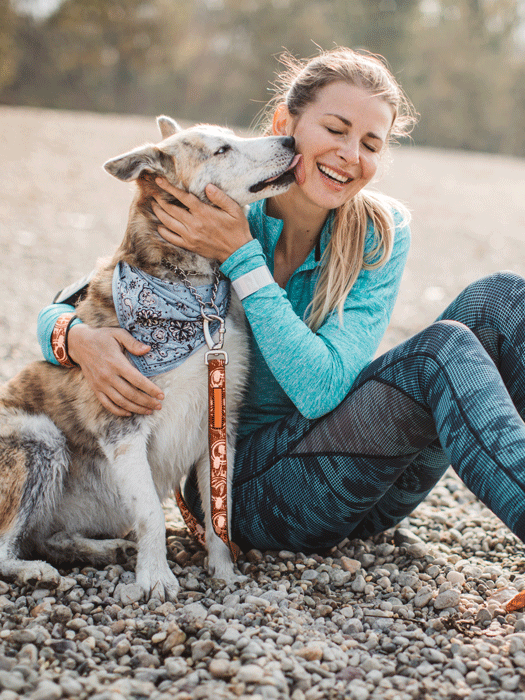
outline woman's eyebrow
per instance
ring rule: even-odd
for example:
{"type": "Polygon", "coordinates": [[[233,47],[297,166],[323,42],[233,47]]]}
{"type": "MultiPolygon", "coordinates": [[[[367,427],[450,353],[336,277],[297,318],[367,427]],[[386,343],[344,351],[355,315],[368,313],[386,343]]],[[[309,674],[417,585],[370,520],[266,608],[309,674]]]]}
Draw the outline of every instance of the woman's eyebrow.
{"type": "MultiPolygon", "coordinates": [[[[347,126],[351,127],[352,125],[351,121],[340,115],[333,113],[325,113],[325,116],[332,116],[337,118],[347,126]]],[[[377,140],[383,142],[382,138],[376,134],[372,132],[368,132],[366,135],[369,137],[377,140]]]]}

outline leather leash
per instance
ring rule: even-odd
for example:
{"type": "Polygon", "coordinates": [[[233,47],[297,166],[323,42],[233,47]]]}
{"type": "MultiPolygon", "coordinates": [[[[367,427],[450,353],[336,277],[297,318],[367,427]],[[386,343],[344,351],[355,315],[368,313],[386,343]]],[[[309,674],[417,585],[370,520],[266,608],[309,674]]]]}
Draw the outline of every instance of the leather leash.
{"type": "MultiPolygon", "coordinates": [[[[229,358],[223,347],[223,341],[225,330],[225,323],[223,317],[202,312],[205,338],[209,349],[205,356],[205,362],[208,367],[208,432],[210,467],[210,491],[212,522],[215,533],[228,545],[232,559],[235,563],[241,551],[239,547],[230,540],[228,530],[227,444],[226,437],[226,373],[225,368],[229,358]],[[214,343],[208,325],[213,321],[219,321],[219,341],[214,343]]],[[[205,529],[188,508],[178,487],[175,493],[177,503],[188,528],[202,546],[205,546],[205,529]]]]}

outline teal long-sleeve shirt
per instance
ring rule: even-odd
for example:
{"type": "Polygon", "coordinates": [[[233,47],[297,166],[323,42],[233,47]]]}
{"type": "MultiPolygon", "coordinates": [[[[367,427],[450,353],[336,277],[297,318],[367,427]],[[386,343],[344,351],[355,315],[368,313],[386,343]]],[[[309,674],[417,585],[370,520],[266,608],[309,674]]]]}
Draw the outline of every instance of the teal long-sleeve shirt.
{"type": "MultiPolygon", "coordinates": [[[[410,244],[410,229],[396,212],[396,226],[393,250],[389,260],[379,268],[361,271],[345,302],[342,324],[336,311],[331,313],[316,332],[312,332],[305,323],[304,316],[313,295],[320,268],[320,259],[329,241],[334,218],[330,215],[321,233],[319,244],[290,278],[284,290],[273,282],[242,300],[250,330],[251,352],[249,380],[240,420],[240,435],[244,436],[263,424],[274,421],[298,409],[306,418],[317,418],[334,409],[347,394],[357,376],[372,360],[389,322],[397,295],[410,244]]],[[[250,206],[248,219],[254,240],[241,247],[222,264],[221,271],[233,281],[252,270],[266,264],[272,273],[275,247],[282,231],[283,221],[267,216],[265,199],[250,206]]],[[[72,308],[62,305],[51,305],[41,311],[38,322],[38,335],[45,359],[56,364],[50,341],[52,329],[59,315],[72,308]]],[[[369,223],[365,246],[365,253],[373,248],[375,241],[374,228],[369,223]]]]}

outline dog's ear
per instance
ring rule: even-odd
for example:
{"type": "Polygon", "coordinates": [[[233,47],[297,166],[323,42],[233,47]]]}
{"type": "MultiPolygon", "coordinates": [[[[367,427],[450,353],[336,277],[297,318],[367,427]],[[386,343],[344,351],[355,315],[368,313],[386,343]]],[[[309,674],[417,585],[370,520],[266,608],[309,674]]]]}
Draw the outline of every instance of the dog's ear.
{"type": "Polygon", "coordinates": [[[152,145],[142,146],[129,152],[109,160],[103,166],[107,172],[119,179],[127,182],[137,179],[143,171],[162,174],[166,174],[167,170],[165,161],[168,160],[171,167],[173,170],[173,159],[152,145]]]}
{"type": "Polygon", "coordinates": [[[174,120],[167,116],[162,115],[157,117],[157,124],[161,133],[162,139],[165,139],[183,130],[181,128],[174,120]]]}

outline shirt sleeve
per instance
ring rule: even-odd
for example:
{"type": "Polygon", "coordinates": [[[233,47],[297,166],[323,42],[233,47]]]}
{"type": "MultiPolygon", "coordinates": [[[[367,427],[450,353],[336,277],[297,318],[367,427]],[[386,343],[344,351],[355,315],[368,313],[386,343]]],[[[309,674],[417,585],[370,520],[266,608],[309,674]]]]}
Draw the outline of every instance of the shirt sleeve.
{"type": "MultiPolygon", "coordinates": [[[[379,268],[361,271],[345,302],[342,324],[336,311],[332,312],[317,331],[313,332],[295,312],[284,290],[275,283],[267,285],[243,299],[242,303],[256,342],[272,374],[295,406],[306,418],[313,419],[324,415],[338,406],[350,389],[357,376],[372,359],[389,323],[399,288],[409,249],[410,233],[408,225],[399,223],[396,229],[392,254],[388,261],[379,268]]],[[[260,265],[266,265],[266,259],[259,243],[254,240],[244,245],[224,262],[220,269],[233,280],[260,265]]]]}
{"type": "Polygon", "coordinates": [[[37,336],[44,358],[50,363],[58,365],[59,363],[55,357],[52,350],[51,339],[54,327],[59,317],[64,313],[74,313],[76,309],[72,306],[67,304],[52,304],[43,308],[40,312],[37,321],[37,336]]]}

